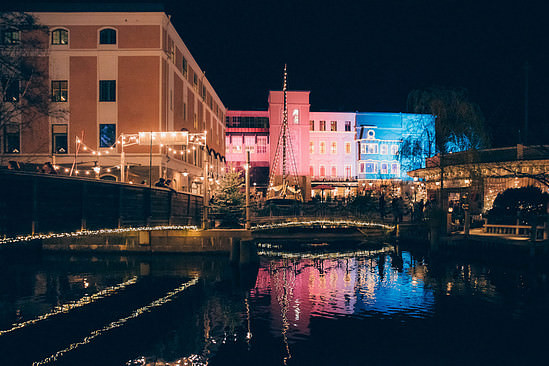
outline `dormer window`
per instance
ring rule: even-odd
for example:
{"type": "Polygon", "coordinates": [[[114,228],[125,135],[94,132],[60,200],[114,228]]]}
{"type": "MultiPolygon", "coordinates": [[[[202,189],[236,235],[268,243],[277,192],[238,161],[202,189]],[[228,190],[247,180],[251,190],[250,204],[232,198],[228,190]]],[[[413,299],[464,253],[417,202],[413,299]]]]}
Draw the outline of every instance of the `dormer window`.
{"type": "Polygon", "coordinates": [[[52,33],[51,45],[67,45],[68,43],[68,31],[64,29],[55,29],[52,33]]]}
{"type": "Polygon", "coordinates": [[[116,44],[116,30],[112,29],[104,29],[100,31],[99,36],[99,43],[101,44],[112,45],[116,44]]]}

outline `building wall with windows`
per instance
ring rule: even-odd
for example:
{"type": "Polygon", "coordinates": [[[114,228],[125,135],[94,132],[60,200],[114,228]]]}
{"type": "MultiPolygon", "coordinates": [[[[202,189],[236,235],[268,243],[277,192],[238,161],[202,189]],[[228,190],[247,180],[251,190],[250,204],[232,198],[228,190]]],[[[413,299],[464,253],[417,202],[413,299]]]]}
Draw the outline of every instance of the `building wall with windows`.
{"type": "Polygon", "coordinates": [[[10,160],[21,160],[38,162],[51,161],[61,168],[72,164],[75,158],[81,171],[87,171],[93,167],[100,167],[100,176],[109,175],[119,180],[121,145],[120,136],[142,132],[188,131],[192,133],[207,133],[207,156],[199,146],[142,146],[128,141],[124,149],[128,175],[126,180],[136,182],[149,179],[149,166],[153,166],[151,177],[154,180],[161,176],[173,179],[175,188],[199,192],[204,160],[208,159],[212,179],[219,175],[225,158],[225,107],[172,24],[168,15],[159,9],[158,11],[130,12],[35,12],[38,21],[49,28],[49,53],[48,62],[51,97],[55,106],[67,111],[62,116],[50,116],[45,141],[22,140],[20,153],[10,155],[10,160]]]}
{"type": "MultiPolygon", "coordinates": [[[[415,126],[420,120],[424,123],[426,118],[434,130],[434,117],[429,115],[424,115],[401,113],[368,113],[358,112],[356,116],[357,165],[357,173],[359,179],[371,180],[381,180],[394,179],[403,180],[410,179],[407,175],[407,167],[401,165],[402,161],[399,157],[400,145],[403,139],[415,133],[415,126]]],[[[418,138],[422,137],[418,134],[418,138]]]]}
{"type": "Polygon", "coordinates": [[[309,151],[310,158],[309,163],[309,174],[312,180],[341,180],[341,181],[353,179],[356,175],[356,154],[355,131],[355,113],[310,112],[309,117],[310,130],[309,151]]]}

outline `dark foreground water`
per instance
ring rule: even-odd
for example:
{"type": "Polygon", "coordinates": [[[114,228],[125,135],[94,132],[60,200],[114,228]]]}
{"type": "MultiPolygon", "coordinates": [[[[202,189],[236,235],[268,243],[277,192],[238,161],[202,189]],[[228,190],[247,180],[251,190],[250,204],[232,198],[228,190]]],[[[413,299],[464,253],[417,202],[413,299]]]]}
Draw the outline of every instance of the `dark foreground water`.
{"type": "Polygon", "coordinates": [[[234,268],[224,256],[159,255],[153,256],[50,255],[17,257],[2,255],[0,262],[0,365],[192,365],[540,365],[549,364],[548,341],[549,329],[549,290],[547,265],[510,258],[496,261],[471,255],[441,256],[390,246],[371,247],[352,252],[321,246],[306,253],[264,246],[260,266],[253,268],[234,268]]]}

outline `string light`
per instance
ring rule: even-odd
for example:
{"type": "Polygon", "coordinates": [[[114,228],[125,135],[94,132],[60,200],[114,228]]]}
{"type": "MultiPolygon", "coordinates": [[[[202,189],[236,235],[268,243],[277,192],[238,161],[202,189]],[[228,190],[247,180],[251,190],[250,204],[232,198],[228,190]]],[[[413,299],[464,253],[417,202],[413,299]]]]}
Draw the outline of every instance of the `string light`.
{"type": "Polygon", "coordinates": [[[301,252],[292,252],[284,251],[284,252],[269,250],[258,250],[258,256],[276,257],[284,259],[313,259],[317,260],[328,259],[355,258],[353,257],[369,257],[394,251],[394,247],[388,246],[378,250],[360,250],[345,252],[325,252],[321,253],[301,252]]]}
{"type": "Polygon", "coordinates": [[[99,300],[117,293],[121,290],[137,282],[137,277],[134,277],[127,281],[114,286],[109,287],[90,296],[85,296],[78,300],[54,307],[51,311],[38,317],[21,323],[13,324],[10,329],[0,331],[0,336],[28,326],[32,325],[56,315],[69,312],[70,311],[95,302],[99,300]]]}
{"type": "Polygon", "coordinates": [[[149,304],[138,309],[132,312],[132,314],[126,317],[113,322],[102,328],[94,331],[80,341],[72,344],[50,356],[40,361],[34,362],[32,364],[33,366],[46,365],[56,361],[67,353],[81,346],[89,343],[94,339],[109,331],[120,327],[130,320],[138,317],[145,313],[150,312],[152,309],[160,307],[170,302],[178,295],[188,288],[197,284],[198,282],[198,278],[193,278],[193,279],[180,285],[180,286],[169,292],[165,296],[154,301],[149,304]]]}
{"type": "Polygon", "coordinates": [[[296,221],[280,223],[268,224],[256,225],[251,228],[252,231],[264,230],[281,228],[292,227],[315,227],[319,226],[323,228],[339,228],[362,227],[378,227],[389,230],[393,230],[394,226],[379,223],[347,220],[315,220],[313,221],[304,222],[300,221],[296,221]]]}
{"type": "Polygon", "coordinates": [[[196,226],[166,225],[158,226],[150,227],[150,226],[113,229],[85,230],[68,233],[61,233],[39,234],[0,239],[0,245],[4,244],[28,242],[33,240],[42,239],[60,238],[75,237],[95,235],[108,234],[132,232],[145,231],[174,230],[199,230],[196,226]]]}

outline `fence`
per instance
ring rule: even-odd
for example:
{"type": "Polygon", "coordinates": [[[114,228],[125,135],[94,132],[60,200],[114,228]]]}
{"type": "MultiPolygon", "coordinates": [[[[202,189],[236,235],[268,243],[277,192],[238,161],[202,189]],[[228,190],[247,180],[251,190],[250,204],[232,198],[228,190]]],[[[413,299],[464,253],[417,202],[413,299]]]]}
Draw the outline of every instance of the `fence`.
{"type": "Polygon", "coordinates": [[[0,171],[0,235],[9,236],[37,233],[62,232],[70,232],[83,229],[94,230],[105,228],[111,228],[152,225],[199,225],[202,215],[203,200],[201,196],[180,192],[174,192],[167,189],[73,177],[5,171],[0,171]]]}

